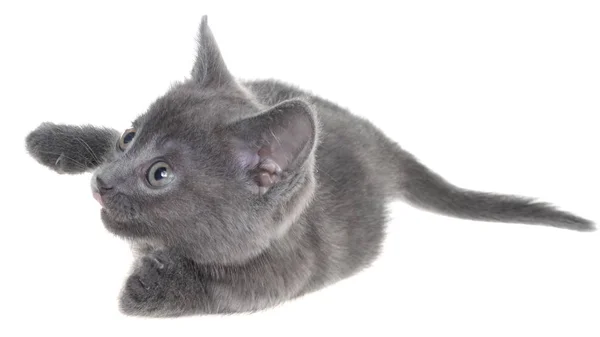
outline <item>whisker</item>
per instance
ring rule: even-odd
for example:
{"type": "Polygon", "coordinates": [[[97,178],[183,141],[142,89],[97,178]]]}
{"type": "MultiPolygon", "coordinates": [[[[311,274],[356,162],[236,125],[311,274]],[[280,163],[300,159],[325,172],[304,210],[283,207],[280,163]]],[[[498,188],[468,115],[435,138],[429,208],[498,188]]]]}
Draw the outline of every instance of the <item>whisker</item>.
{"type": "Polygon", "coordinates": [[[77,167],[81,168],[82,169],[89,169],[89,167],[83,163],[72,158],[68,156],[63,153],[57,152],[47,151],[43,151],[39,150],[38,153],[49,154],[59,155],[55,163],[56,166],[62,157],[66,158],[72,161],[73,163],[78,165],[77,167]]]}
{"type": "Polygon", "coordinates": [[[99,159],[94,152],[87,142],[83,139],[81,137],[75,136],[76,141],[77,140],[85,146],[85,147],[92,156],[96,163],[100,163],[100,161],[99,159]]]}

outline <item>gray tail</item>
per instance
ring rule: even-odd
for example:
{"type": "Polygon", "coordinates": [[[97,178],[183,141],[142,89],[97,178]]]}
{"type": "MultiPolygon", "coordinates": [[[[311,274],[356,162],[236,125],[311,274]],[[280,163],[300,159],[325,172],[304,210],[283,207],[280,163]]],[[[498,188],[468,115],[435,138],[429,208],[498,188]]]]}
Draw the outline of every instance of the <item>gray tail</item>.
{"type": "Polygon", "coordinates": [[[594,231],[595,227],[593,222],[570,213],[559,210],[550,204],[525,197],[478,192],[460,188],[453,185],[420,163],[414,156],[402,150],[401,163],[400,190],[402,198],[415,206],[431,211],[460,218],[488,221],[547,225],[559,228],[581,231],[594,231]]]}

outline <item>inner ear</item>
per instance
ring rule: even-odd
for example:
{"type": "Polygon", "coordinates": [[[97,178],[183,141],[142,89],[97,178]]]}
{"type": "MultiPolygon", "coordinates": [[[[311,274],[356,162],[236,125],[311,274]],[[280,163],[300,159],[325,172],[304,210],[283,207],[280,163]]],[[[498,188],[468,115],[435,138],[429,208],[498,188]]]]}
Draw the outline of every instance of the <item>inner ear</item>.
{"type": "Polygon", "coordinates": [[[312,154],[316,138],[316,121],[313,111],[306,102],[299,100],[289,100],[279,104],[259,115],[238,121],[228,126],[233,146],[234,160],[237,165],[250,174],[258,187],[259,193],[264,194],[271,187],[302,168],[312,154]]]}

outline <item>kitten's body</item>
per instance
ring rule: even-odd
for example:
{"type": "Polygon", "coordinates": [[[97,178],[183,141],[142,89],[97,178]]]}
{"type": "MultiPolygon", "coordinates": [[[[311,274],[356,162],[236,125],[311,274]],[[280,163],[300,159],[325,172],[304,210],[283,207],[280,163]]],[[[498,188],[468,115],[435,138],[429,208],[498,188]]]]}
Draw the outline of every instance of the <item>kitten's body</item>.
{"type": "Polygon", "coordinates": [[[390,154],[397,155],[397,146],[369,122],[354,115],[333,103],[282,82],[270,80],[244,82],[243,83],[262,105],[272,106],[291,99],[301,99],[309,103],[317,112],[320,121],[319,144],[316,149],[315,171],[317,186],[312,200],[295,224],[294,229],[280,242],[273,242],[273,251],[281,251],[290,246],[300,247],[301,253],[312,258],[305,267],[310,275],[298,295],[351,275],[371,263],[378,255],[383,238],[386,219],[386,205],[397,192],[395,184],[399,174],[396,166],[392,169],[387,168],[390,154]]]}
{"type": "Polygon", "coordinates": [[[163,316],[251,311],[262,309],[320,288],[363,269],[377,256],[383,238],[387,202],[397,197],[426,209],[459,217],[483,220],[540,224],[579,230],[593,230],[590,221],[525,198],[489,194],[457,188],[430,171],[371,124],[332,103],[277,81],[237,82],[228,72],[204,19],[201,30],[199,55],[190,80],[175,86],[134,123],[136,131],[130,139],[111,129],[44,124],[27,137],[28,150],[40,162],[61,173],[78,173],[97,168],[92,184],[97,197],[103,204],[102,218],[108,230],[131,241],[139,256],[121,294],[121,308],[126,314],[163,316]],[[174,180],[168,185],[148,186],[149,173],[158,161],[167,163],[174,180]],[[114,149],[116,143],[123,144],[123,150],[114,149]]]}

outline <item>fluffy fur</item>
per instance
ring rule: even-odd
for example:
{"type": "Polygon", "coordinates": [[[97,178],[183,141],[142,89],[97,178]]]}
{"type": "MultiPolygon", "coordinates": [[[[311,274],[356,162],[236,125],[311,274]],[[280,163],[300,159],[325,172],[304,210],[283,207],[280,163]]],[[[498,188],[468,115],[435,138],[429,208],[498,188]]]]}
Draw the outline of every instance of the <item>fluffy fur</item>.
{"type": "Polygon", "coordinates": [[[26,137],[28,152],[42,164],[60,173],[79,173],[94,170],[91,187],[103,205],[100,217],[109,231],[131,242],[138,257],[122,291],[119,308],[128,315],[167,316],[239,312],[260,310],[315,290],[358,272],[373,261],[379,253],[386,219],[386,203],[397,198],[431,211],[469,219],[548,225],[561,228],[586,231],[595,229],[590,221],[527,198],[470,191],[456,187],[428,169],[380,132],[375,126],[328,101],[286,84],[272,80],[243,82],[237,80],[229,73],[204,16],[200,28],[198,56],[190,79],[173,87],[134,122],[135,135],[124,139],[114,129],[44,123],[26,137]],[[149,185],[148,172],[157,161],[168,163],[171,183],[158,187],[149,185]],[[124,151],[118,146],[127,140],[124,151]]]}

